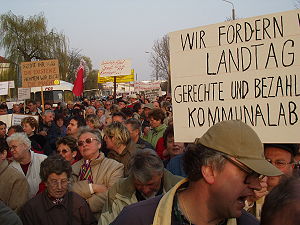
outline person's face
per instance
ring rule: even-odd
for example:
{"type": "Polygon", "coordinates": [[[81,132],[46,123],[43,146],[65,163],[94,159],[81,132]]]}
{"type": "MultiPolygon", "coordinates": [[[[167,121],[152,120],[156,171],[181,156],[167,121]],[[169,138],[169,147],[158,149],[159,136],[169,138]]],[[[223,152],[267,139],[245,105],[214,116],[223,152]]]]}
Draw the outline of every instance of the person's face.
{"type": "Polygon", "coordinates": [[[156,108],[160,108],[160,106],[158,102],[153,102],[153,107],[156,108]]]}
{"type": "Polygon", "coordinates": [[[29,150],[29,149],[24,143],[20,143],[17,141],[11,141],[9,144],[9,146],[13,159],[18,162],[21,161],[29,150]]]}
{"type": "Polygon", "coordinates": [[[13,112],[18,113],[20,112],[20,106],[18,105],[13,105],[13,112]]]}
{"type": "Polygon", "coordinates": [[[4,125],[0,125],[0,137],[5,137],[6,133],[6,126],[4,125]]]}
{"type": "Polygon", "coordinates": [[[74,151],[72,152],[69,146],[64,144],[60,144],[57,148],[57,153],[59,154],[68,161],[71,162],[73,161],[77,153],[78,152],[74,151]]]}
{"type": "Polygon", "coordinates": [[[111,117],[107,117],[105,120],[105,126],[107,126],[111,124],[112,122],[112,118],[111,117]]]}
{"type": "Polygon", "coordinates": [[[148,115],[151,110],[151,109],[146,107],[145,109],[144,107],[144,113],[146,117],[147,119],[148,117],[148,115]]]}
{"type": "Polygon", "coordinates": [[[31,135],[34,131],[35,129],[31,127],[32,126],[28,123],[24,123],[23,125],[23,129],[24,131],[27,135],[31,135]]]}
{"type": "MultiPolygon", "coordinates": [[[[218,171],[214,169],[210,166],[206,166],[206,170],[213,170],[212,175],[207,181],[210,187],[210,204],[211,208],[216,215],[213,216],[223,219],[226,218],[236,218],[241,216],[242,211],[245,206],[245,199],[254,197],[254,190],[260,190],[261,188],[260,181],[258,176],[249,176],[250,172],[246,172],[228,160],[226,161],[223,169],[218,171]]],[[[242,165],[250,171],[252,171],[244,165],[238,162],[241,166],[242,165]]],[[[236,162],[238,161],[232,159],[236,162]]]]}
{"type": "Polygon", "coordinates": [[[118,105],[120,109],[127,107],[125,106],[127,105],[123,102],[119,102],[118,105]]]}
{"type": "Polygon", "coordinates": [[[69,109],[73,109],[73,104],[67,104],[67,108],[69,109]]]}
{"type": "Polygon", "coordinates": [[[94,134],[90,133],[83,133],[78,139],[78,147],[81,154],[85,160],[89,160],[97,158],[97,157],[99,154],[99,149],[101,148],[101,144],[99,140],[94,134]]]}
{"type": "Polygon", "coordinates": [[[134,140],[138,139],[139,135],[139,130],[137,129],[133,129],[132,125],[130,124],[125,124],[125,125],[129,131],[130,135],[132,140],[134,140]]]}
{"type": "MultiPolygon", "coordinates": [[[[285,174],[283,175],[291,176],[293,171],[293,164],[291,164],[292,158],[292,154],[287,151],[279,148],[273,147],[267,147],[264,152],[265,156],[265,158],[269,161],[280,170],[285,174]]],[[[268,185],[268,190],[270,190],[279,184],[280,180],[282,176],[275,176],[273,177],[268,177],[267,183],[268,185]]]]}
{"type": "Polygon", "coordinates": [[[37,106],[36,104],[31,103],[30,102],[27,106],[29,110],[30,112],[31,110],[31,112],[36,110],[37,106]]]}
{"type": "Polygon", "coordinates": [[[149,119],[150,125],[152,128],[155,128],[161,125],[161,121],[160,120],[156,120],[152,117],[149,119]]]}
{"type": "Polygon", "coordinates": [[[99,101],[95,101],[94,106],[96,109],[101,107],[101,103],[99,101]]]}
{"type": "Polygon", "coordinates": [[[86,110],[86,116],[89,115],[93,115],[94,113],[94,111],[93,110],[89,108],[89,109],[86,110]]]}
{"type": "Polygon", "coordinates": [[[158,192],[160,188],[161,184],[162,176],[162,174],[155,174],[157,175],[153,175],[151,179],[145,183],[140,182],[138,179],[134,179],[134,184],[135,188],[145,196],[149,198],[149,197],[153,197],[156,192],[158,192]]]}
{"type": "Polygon", "coordinates": [[[183,153],[184,149],[184,143],[180,142],[174,142],[174,136],[168,136],[167,139],[166,143],[167,145],[167,150],[171,158],[175,156],[183,153]]]}
{"type": "Polygon", "coordinates": [[[46,104],[45,106],[45,110],[47,110],[51,109],[51,105],[46,104]]]}
{"type": "Polygon", "coordinates": [[[45,123],[48,124],[52,124],[50,123],[54,120],[54,116],[53,113],[48,113],[44,115],[43,118],[45,123]]]}
{"type": "Polygon", "coordinates": [[[0,109],[0,115],[4,115],[7,114],[7,110],[5,109],[0,109]]]}
{"type": "Polygon", "coordinates": [[[66,194],[68,190],[68,186],[69,182],[66,172],[64,172],[61,174],[51,173],[48,177],[46,184],[47,190],[49,195],[54,198],[61,198],[66,194]]]}
{"type": "Polygon", "coordinates": [[[58,127],[62,127],[64,124],[64,120],[63,119],[60,119],[56,120],[56,123],[58,127]]]}
{"type": "Polygon", "coordinates": [[[86,125],[91,128],[94,129],[95,127],[93,123],[89,120],[86,120],[86,125]]]}
{"type": "Polygon", "coordinates": [[[111,107],[112,103],[110,101],[106,101],[105,103],[105,107],[108,111],[111,107]]]}
{"type": "Polygon", "coordinates": [[[78,129],[78,122],[76,120],[72,119],[71,119],[67,127],[66,133],[69,135],[73,135],[77,133],[78,129]]]}
{"type": "Polygon", "coordinates": [[[102,110],[100,110],[97,112],[97,116],[100,118],[104,115],[104,111],[102,110]]]}
{"type": "Polygon", "coordinates": [[[113,122],[118,122],[123,123],[124,121],[123,117],[121,116],[113,116],[112,119],[113,122]]]}
{"type": "Polygon", "coordinates": [[[113,150],[115,146],[113,140],[113,138],[114,137],[105,135],[104,138],[105,143],[106,141],[106,145],[107,149],[113,150]]]}

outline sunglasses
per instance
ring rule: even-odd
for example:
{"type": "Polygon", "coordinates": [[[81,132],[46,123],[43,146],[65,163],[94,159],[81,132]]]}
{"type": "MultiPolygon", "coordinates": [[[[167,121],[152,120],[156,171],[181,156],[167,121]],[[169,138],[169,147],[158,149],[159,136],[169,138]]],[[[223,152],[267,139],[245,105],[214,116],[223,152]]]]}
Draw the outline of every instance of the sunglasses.
{"type": "Polygon", "coordinates": [[[85,142],[87,144],[93,143],[92,142],[93,140],[100,141],[96,138],[87,138],[86,140],[78,141],[78,146],[83,146],[85,142]]]}

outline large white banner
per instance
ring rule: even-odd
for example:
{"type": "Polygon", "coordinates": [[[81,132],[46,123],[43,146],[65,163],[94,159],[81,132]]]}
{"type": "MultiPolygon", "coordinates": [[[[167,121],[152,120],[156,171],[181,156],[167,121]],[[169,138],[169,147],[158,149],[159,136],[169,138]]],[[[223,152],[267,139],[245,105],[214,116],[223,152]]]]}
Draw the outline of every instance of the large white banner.
{"type": "Polygon", "coordinates": [[[119,60],[106,60],[102,62],[101,62],[99,71],[100,77],[114,76],[127,75],[131,74],[131,69],[132,63],[131,65],[131,60],[126,59],[123,59],[119,60]]]}
{"type": "Polygon", "coordinates": [[[201,137],[208,128],[219,121],[231,119],[239,119],[253,127],[263,142],[268,143],[300,143],[300,20],[300,10],[294,10],[285,12],[232,21],[169,33],[170,43],[171,71],[175,134],[175,140],[183,142],[193,142],[196,137],[201,137]]]}

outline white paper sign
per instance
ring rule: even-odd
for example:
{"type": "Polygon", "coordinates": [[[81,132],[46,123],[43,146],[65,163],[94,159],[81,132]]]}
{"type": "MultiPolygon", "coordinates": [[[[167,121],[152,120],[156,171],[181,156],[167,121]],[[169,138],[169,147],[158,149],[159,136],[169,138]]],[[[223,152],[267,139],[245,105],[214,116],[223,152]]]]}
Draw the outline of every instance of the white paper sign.
{"type": "Polygon", "coordinates": [[[23,100],[30,99],[30,90],[31,92],[30,88],[18,88],[18,100],[23,100]]]}
{"type": "Polygon", "coordinates": [[[161,81],[154,81],[149,83],[141,82],[136,82],[134,83],[134,87],[135,91],[145,91],[149,90],[160,89],[160,87],[161,81]]]}
{"type": "Polygon", "coordinates": [[[0,95],[8,95],[8,83],[10,82],[6,81],[4,82],[0,82],[0,95]]]}
{"type": "Polygon", "coordinates": [[[7,114],[5,115],[0,115],[0,121],[4,122],[7,126],[8,129],[11,125],[11,122],[12,114],[7,114]]]}
{"type": "Polygon", "coordinates": [[[125,59],[121,59],[123,60],[106,60],[102,62],[101,62],[100,66],[99,73],[101,77],[112,76],[128,75],[131,74],[131,69],[132,63],[131,65],[131,60],[125,59]]]}
{"type": "Polygon", "coordinates": [[[193,142],[195,138],[200,137],[214,124],[222,120],[239,119],[251,126],[258,134],[262,141],[266,143],[300,143],[300,10],[294,10],[285,12],[232,21],[169,33],[170,43],[171,71],[175,134],[175,140],[182,142],[193,142]]]}
{"type": "Polygon", "coordinates": [[[12,81],[8,81],[9,83],[8,84],[9,88],[15,88],[15,85],[14,80],[12,81]]]}
{"type": "Polygon", "coordinates": [[[37,116],[30,115],[18,114],[12,114],[12,119],[11,124],[14,125],[21,125],[21,122],[23,118],[28,117],[32,117],[36,119],[38,121],[39,121],[39,117],[37,116]]]}

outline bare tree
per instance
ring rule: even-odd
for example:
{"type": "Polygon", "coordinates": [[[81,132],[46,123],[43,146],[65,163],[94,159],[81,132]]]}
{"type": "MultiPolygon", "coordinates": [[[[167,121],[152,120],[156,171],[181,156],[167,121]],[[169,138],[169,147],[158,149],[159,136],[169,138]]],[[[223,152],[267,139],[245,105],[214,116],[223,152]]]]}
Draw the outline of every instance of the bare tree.
{"type": "Polygon", "coordinates": [[[300,0],[296,0],[295,3],[295,8],[299,9],[300,7],[300,0]]]}
{"type": "Polygon", "coordinates": [[[152,51],[150,61],[150,65],[153,69],[153,73],[152,76],[157,80],[160,78],[167,80],[169,79],[169,73],[170,75],[169,66],[170,59],[169,44],[169,38],[166,34],[162,39],[159,39],[155,41],[153,47],[152,46],[153,53],[152,51]]]}

